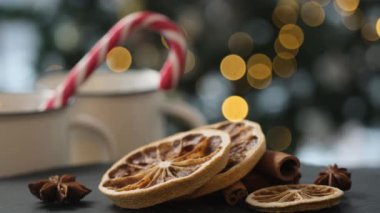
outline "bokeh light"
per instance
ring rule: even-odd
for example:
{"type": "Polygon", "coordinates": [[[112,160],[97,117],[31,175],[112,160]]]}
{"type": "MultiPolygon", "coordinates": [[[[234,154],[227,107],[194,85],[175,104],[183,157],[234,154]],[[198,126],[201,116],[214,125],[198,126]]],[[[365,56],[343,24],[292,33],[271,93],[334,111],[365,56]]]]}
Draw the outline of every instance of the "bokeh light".
{"type": "Polygon", "coordinates": [[[341,10],[348,13],[354,12],[358,7],[360,0],[335,0],[335,5],[341,10]]]}
{"type": "Polygon", "coordinates": [[[80,45],[77,44],[79,44],[81,36],[80,30],[78,26],[74,21],[70,20],[67,20],[60,22],[55,28],[53,33],[53,37],[55,45],[61,50],[67,52],[73,51],[73,50],[80,45]]]}
{"type": "Polygon", "coordinates": [[[273,60],[273,68],[276,74],[281,77],[286,78],[287,78],[293,75],[297,69],[297,63],[295,58],[289,59],[284,59],[280,57],[276,56],[273,60]]]}
{"type": "Polygon", "coordinates": [[[246,71],[246,65],[244,60],[239,56],[235,54],[230,54],[222,59],[220,66],[220,69],[222,74],[226,79],[231,80],[237,80],[243,77],[246,71]]]}
{"type": "Polygon", "coordinates": [[[266,55],[261,53],[259,53],[252,55],[248,60],[247,65],[248,69],[254,65],[259,64],[263,64],[267,66],[271,71],[272,67],[272,63],[270,58],[266,55]]]}
{"type": "Polygon", "coordinates": [[[345,27],[350,30],[353,31],[359,30],[363,25],[363,19],[364,15],[362,11],[358,9],[358,10],[354,11],[356,12],[350,15],[342,17],[342,21],[345,27]]]}
{"type": "Polygon", "coordinates": [[[376,23],[376,31],[379,37],[380,37],[380,18],[379,18],[376,23]]]}
{"type": "Polygon", "coordinates": [[[318,26],[322,24],[325,18],[325,13],[323,8],[322,7],[319,3],[312,1],[308,1],[310,2],[307,2],[302,5],[300,15],[301,13],[301,17],[304,23],[309,26],[314,27],[318,26]]]}
{"type": "Polygon", "coordinates": [[[275,25],[279,28],[286,24],[294,24],[296,23],[298,18],[298,14],[296,9],[290,5],[283,4],[278,6],[277,6],[274,10],[272,17],[272,19],[275,25]]]}
{"type": "Polygon", "coordinates": [[[247,33],[243,32],[238,32],[231,35],[228,41],[228,47],[232,53],[235,53],[241,55],[247,55],[252,51],[253,47],[253,40],[251,36],[247,33]]]}
{"type": "Polygon", "coordinates": [[[379,39],[379,35],[376,28],[375,23],[370,22],[365,24],[364,25],[361,30],[361,34],[364,39],[371,42],[376,41],[379,39]]]}
{"type": "Polygon", "coordinates": [[[292,135],[290,130],[287,127],[283,126],[277,126],[270,128],[268,132],[267,133],[266,138],[268,146],[273,150],[278,151],[282,151],[289,147],[291,143],[292,139],[292,135]]]}
{"type": "Polygon", "coordinates": [[[224,101],[222,105],[222,111],[223,115],[227,120],[235,122],[243,120],[248,114],[249,108],[247,102],[242,97],[238,96],[231,96],[224,100],[224,101]]]}
{"type": "Polygon", "coordinates": [[[294,24],[287,24],[282,27],[279,34],[279,40],[284,47],[290,49],[298,49],[303,43],[304,39],[304,35],[302,29],[298,26],[294,24]]]}
{"type": "Polygon", "coordinates": [[[248,83],[254,88],[259,89],[263,89],[269,86],[272,81],[272,71],[267,65],[260,63],[259,64],[255,64],[248,69],[247,78],[248,83]]]}
{"type": "Polygon", "coordinates": [[[284,47],[278,39],[277,38],[274,44],[274,49],[277,55],[282,58],[286,59],[290,59],[295,57],[297,55],[298,51],[298,49],[288,49],[284,47]]]}
{"type": "Polygon", "coordinates": [[[196,64],[196,58],[193,52],[189,50],[188,49],[186,56],[185,72],[189,72],[193,70],[196,64]]]}
{"type": "Polygon", "coordinates": [[[161,42],[164,47],[168,49],[169,47],[166,40],[164,36],[161,36],[161,42]]]}
{"type": "Polygon", "coordinates": [[[130,66],[132,62],[132,57],[128,49],[127,49],[123,47],[119,46],[112,49],[108,53],[106,57],[106,62],[108,66],[112,71],[117,72],[123,72],[129,69],[130,66]]]}

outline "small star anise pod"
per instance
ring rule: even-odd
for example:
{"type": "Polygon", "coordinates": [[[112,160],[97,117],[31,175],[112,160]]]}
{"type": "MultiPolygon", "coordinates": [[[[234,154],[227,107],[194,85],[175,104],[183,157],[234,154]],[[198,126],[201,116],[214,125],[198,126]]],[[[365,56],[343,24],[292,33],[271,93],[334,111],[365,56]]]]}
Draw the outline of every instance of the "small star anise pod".
{"type": "Polygon", "coordinates": [[[31,193],[44,202],[51,203],[76,203],[80,201],[86,195],[92,191],[76,181],[75,176],[69,175],[64,175],[60,176],[56,175],[52,176],[45,180],[40,180],[29,184],[28,186],[31,193]]]}
{"type": "Polygon", "coordinates": [[[348,172],[346,168],[339,168],[335,163],[334,165],[330,165],[325,171],[321,172],[320,172],[318,177],[315,181],[314,183],[318,185],[326,185],[336,187],[342,190],[346,191],[350,189],[351,187],[351,173],[348,172]]]}

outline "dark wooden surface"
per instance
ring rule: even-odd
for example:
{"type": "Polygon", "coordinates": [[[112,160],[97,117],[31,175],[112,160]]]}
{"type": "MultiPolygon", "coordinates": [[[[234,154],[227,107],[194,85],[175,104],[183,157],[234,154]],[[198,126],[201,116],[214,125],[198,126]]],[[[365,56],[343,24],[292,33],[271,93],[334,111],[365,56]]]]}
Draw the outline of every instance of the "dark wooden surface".
{"type": "MultiPolygon", "coordinates": [[[[172,202],[141,210],[126,210],[113,206],[111,202],[98,191],[97,186],[102,175],[110,165],[91,165],[80,167],[54,169],[42,172],[10,178],[0,179],[0,213],[20,213],[43,212],[84,212],[82,213],[127,212],[216,212],[220,213],[229,212],[256,212],[243,203],[233,207],[226,205],[221,197],[216,196],[203,198],[189,201],[172,202]],[[45,178],[51,175],[68,173],[76,175],[78,180],[85,185],[93,190],[83,201],[80,205],[70,206],[47,205],[41,202],[29,193],[27,186],[28,183],[37,179],[45,178]]],[[[375,213],[380,212],[380,169],[357,169],[351,170],[353,185],[351,191],[345,193],[344,199],[340,205],[330,209],[323,210],[317,212],[348,213],[375,213]]],[[[302,166],[302,176],[301,183],[312,183],[321,168],[306,166],[302,166]]]]}

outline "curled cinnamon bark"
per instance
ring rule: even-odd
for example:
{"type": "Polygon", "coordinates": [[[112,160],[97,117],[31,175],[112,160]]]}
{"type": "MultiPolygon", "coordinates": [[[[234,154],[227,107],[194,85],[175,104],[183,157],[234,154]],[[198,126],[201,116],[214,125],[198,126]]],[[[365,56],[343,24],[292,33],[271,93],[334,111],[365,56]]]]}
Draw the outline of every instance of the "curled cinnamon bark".
{"type": "Polygon", "coordinates": [[[226,202],[228,203],[226,204],[232,205],[232,206],[237,204],[241,199],[245,198],[248,194],[247,188],[245,186],[241,181],[239,181],[235,183],[223,190],[223,194],[226,202]]]}
{"type": "Polygon", "coordinates": [[[266,175],[285,182],[292,181],[299,176],[300,162],[298,158],[293,155],[281,152],[271,151],[266,151],[264,155],[260,160],[254,170],[261,174],[266,175]]]}

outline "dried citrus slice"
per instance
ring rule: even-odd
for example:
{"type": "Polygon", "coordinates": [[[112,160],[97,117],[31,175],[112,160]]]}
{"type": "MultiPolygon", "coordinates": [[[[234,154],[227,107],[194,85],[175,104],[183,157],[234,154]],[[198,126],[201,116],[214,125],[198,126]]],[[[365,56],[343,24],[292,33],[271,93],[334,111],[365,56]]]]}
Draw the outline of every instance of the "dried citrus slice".
{"type": "Polygon", "coordinates": [[[261,189],[256,191],[252,193],[246,198],[246,202],[250,205],[255,209],[262,212],[293,212],[317,210],[334,206],[339,204],[340,200],[343,195],[343,191],[337,188],[328,186],[321,185],[307,184],[302,184],[298,185],[287,185],[275,186],[261,189]]]}
{"type": "Polygon", "coordinates": [[[187,132],[180,133],[144,146],[128,154],[113,165],[104,175],[99,186],[100,191],[113,201],[118,207],[135,209],[152,206],[190,193],[204,184],[225,167],[228,161],[228,154],[230,146],[230,139],[228,134],[222,131],[210,130],[195,130],[187,132]]]}
{"type": "Polygon", "coordinates": [[[238,181],[250,172],[264,154],[266,147],[265,138],[262,132],[260,125],[250,121],[245,120],[240,122],[233,122],[227,121],[203,127],[201,128],[221,130],[230,134],[231,142],[231,148],[229,154],[229,159],[228,163],[224,169],[203,186],[195,191],[195,192],[187,196],[187,198],[194,198],[220,190],[238,181]]]}

